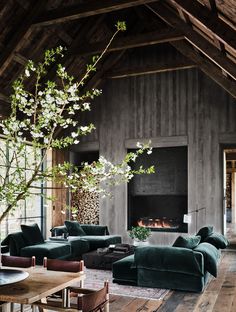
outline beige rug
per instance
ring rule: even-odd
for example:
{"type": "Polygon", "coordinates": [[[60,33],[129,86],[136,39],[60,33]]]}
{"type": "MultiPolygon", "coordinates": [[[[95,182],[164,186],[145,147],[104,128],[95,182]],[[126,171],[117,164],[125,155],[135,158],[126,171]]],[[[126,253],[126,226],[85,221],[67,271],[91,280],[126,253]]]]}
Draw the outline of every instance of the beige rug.
{"type": "Polygon", "coordinates": [[[168,294],[170,290],[166,289],[152,288],[147,288],[134,286],[115,284],[117,283],[112,283],[112,272],[107,270],[85,269],[86,276],[84,288],[97,289],[103,288],[103,284],[105,280],[109,280],[109,292],[112,294],[117,295],[128,296],[137,298],[152,299],[161,300],[168,294]]]}

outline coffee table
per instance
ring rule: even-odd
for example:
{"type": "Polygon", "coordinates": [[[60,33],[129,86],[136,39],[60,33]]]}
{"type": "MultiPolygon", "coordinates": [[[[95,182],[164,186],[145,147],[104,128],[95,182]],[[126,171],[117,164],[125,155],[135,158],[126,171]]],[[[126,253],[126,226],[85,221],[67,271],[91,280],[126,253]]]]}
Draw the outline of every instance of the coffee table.
{"type": "Polygon", "coordinates": [[[118,253],[111,251],[108,252],[103,254],[97,252],[97,250],[91,251],[82,255],[82,258],[86,267],[87,268],[98,269],[111,270],[112,268],[112,263],[123,258],[133,254],[134,252],[134,248],[132,245],[131,248],[128,252],[124,253],[118,253]]]}

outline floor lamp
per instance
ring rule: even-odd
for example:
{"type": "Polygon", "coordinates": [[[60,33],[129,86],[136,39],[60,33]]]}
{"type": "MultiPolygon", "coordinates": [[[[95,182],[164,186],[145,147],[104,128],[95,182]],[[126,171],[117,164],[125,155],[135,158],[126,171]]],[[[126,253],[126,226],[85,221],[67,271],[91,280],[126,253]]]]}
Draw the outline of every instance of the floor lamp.
{"type": "Polygon", "coordinates": [[[198,212],[204,210],[205,210],[205,218],[206,216],[206,207],[200,207],[202,208],[198,208],[195,210],[188,212],[188,214],[184,214],[184,218],[183,221],[184,223],[188,223],[188,224],[192,222],[192,218],[191,215],[192,213],[196,213],[195,221],[196,231],[197,233],[198,229],[198,212]]]}

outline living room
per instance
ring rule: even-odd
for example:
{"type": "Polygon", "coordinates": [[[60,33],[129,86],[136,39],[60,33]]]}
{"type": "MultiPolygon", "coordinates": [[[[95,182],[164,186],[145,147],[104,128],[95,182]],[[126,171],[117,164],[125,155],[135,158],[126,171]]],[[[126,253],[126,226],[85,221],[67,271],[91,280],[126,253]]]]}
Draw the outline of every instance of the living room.
{"type": "MultiPolygon", "coordinates": [[[[47,152],[43,164],[44,173],[40,171],[41,178],[56,177],[44,184],[38,179],[27,196],[23,195],[18,207],[11,210],[15,193],[19,196],[20,184],[6,194],[9,208],[2,204],[1,229],[2,239],[20,230],[21,224],[38,224],[44,240],[49,240],[51,229],[60,226],[67,220],[107,227],[109,235],[119,236],[120,240],[108,244],[134,244],[129,231],[138,225],[152,230],[148,241],[151,246],[172,246],[179,236],[186,238],[196,235],[201,228],[213,226],[213,232],[229,238],[232,244],[236,233],[234,222],[226,219],[226,151],[235,149],[236,143],[235,68],[236,56],[234,40],[235,4],[219,1],[195,0],[191,5],[181,0],[166,0],[162,3],[153,0],[100,2],[96,1],[71,1],[66,4],[51,0],[35,5],[29,1],[19,1],[6,3],[1,6],[2,33],[0,40],[2,49],[1,76],[0,112],[2,122],[10,116],[14,102],[11,97],[17,89],[12,90],[12,83],[24,74],[33,74],[34,66],[24,69],[29,59],[36,63],[42,61],[45,51],[63,46],[66,50],[56,52],[55,63],[49,66],[45,81],[56,81],[55,66],[62,62],[60,78],[66,79],[64,69],[79,82],[87,68],[89,75],[81,84],[80,93],[84,106],[76,111],[66,111],[65,120],[73,115],[80,128],[79,132],[72,130],[72,124],[66,125],[58,118],[59,125],[54,134],[56,142],[47,152]],[[78,191],[68,177],[75,182],[76,175],[71,174],[72,166],[81,169],[83,164],[92,170],[92,164],[102,158],[118,167],[122,163],[128,152],[135,160],[130,166],[131,173],[137,172],[131,180],[128,172],[122,169],[122,183],[116,183],[115,179],[106,185],[100,176],[89,192],[81,192],[81,181],[76,180],[78,191]],[[59,173],[59,169],[49,172],[49,168],[62,165],[65,160],[67,165],[60,169],[67,173],[66,182],[59,173]],[[97,192],[98,183],[104,190],[104,194],[97,192]],[[145,151],[139,154],[140,145],[145,151]],[[155,171],[147,170],[154,165],[155,171]],[[71,138],[60,142],[65,137],[71,138]]],[[[150,299],[146,305],[150,311],[160,311],[180,309],[191,312],[209,299],[210,305],[209,312],[224,307],[221,299],[231,275],[233,280],[234,271],[231,265],[235,259],[234,250],[229,248],[223,253],[218,268],[219,274],[217,278],[211,278],[202,293],[169,292],[158,303],[150,299]],[[217,286],[217,293],[212,292],[217,286]]],[[[145,300],[122,296],[115,296],[110,306],[110,311],[126,310],[141,311],[145,309],[145,300]]],[[[11,164],[11,149],[4,141],[9,134],[5,123],[5,132],[2,126],[1,146],[3,174],[11,164]]],[[[33,156],[19,169],[26,179],[33,170],[35,147],[39,143],[25,146],[25,154],[33,156]]],[[[51,135],[43,130],[44,140],[42,150],[47,148],[51,135]]],[[[35,86],[30,76],[27,81],[27,91],[32,92],[35,86]]],[[[233,295],[229,294],[228,311],[233,308],[233,295]]],[[[18,111],[15,116],[23,121],[23,113],[18,111]]],[[[40,143],[37,130],[35,140],[40,143]]],[[[92,171],[84,171],[88,178],[92,171]]],[[[101,244],[100,248],[109,247],[101,244]]]]}

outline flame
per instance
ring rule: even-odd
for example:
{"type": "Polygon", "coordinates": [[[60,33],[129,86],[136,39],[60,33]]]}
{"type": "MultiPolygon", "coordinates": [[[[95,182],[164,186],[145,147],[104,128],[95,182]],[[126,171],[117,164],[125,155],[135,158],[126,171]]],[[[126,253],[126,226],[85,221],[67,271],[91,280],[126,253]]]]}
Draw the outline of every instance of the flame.
{"type": "Polygon", "coordinates": [[[168,220],[165,218],[162,219],[147,219],[143,220],[141,219],[137,222],[138,224],[138,226],[154,228],[172,228],[177,227],[173,225],[172,220],[168,220]]]}

